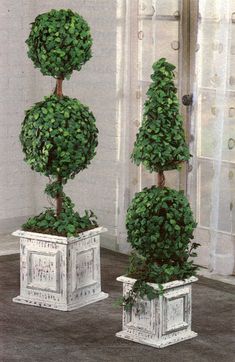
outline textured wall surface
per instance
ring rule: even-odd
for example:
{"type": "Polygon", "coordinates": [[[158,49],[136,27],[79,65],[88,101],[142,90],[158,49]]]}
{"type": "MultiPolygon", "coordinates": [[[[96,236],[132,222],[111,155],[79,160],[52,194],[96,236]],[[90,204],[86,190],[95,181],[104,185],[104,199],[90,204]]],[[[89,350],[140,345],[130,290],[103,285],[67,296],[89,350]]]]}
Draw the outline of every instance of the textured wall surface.
{"type": "Polygon", "coordinates": [[[27,0],[2,0],[0,7],[0,37],[2,46],[0,51],[1,93],[0,108],[1,112],[0,135],[0,221],[1,233],[16,227],[30,215],[40,212],[44,206],[49,206],[43,194],[46,178],[31,171],[24,162],[18,137],[25,110],[48,94],[53,90],[55,80],[50,77],[43,76],[38,69],[34,69],[32,62],[27,58],[25,40],[29,34],[30,24],[39,13],[49,11],[52,7],[58,9],[68,7],[84,16],[90,25],[94,42],[92,59],[85,64],[80,72],[74,72],[70,80],[64,82],[64,94],[77,98],[90,107],[96,118],[99,131],[99,144],[96,157],[88,168],[76,176],[66,187],[66,191],[73,199],[80,211],[91,209],[97,214],[100,225],[104,225],[109,229],[110,247],[115,249],[117,206],[116,201],[117,163],[117,143],[118,137],[116,119],[116,1],[100,0],[55,1],[51,2],[44,0],[31,1],[27,0]]]}
{"type": "Polygon", "coordinates": [[[23,156],[18,139],[20,124],[24,116],[24,110],[32,104],[36,99],[34,86],[35,80],[33,68],[25,56],[25,51],[24,40],[28,31],[27,25],[31,11],[30,2],[24,2],[24,6],[22,6],[22,1],[7,1],[3,0],[0,5],[0,38],[1,42],[0,59],[1,92],[0,105],[1,122],[0,123],[0,155],[1,159],[0,166],[0,220],[1,232],[11,227],[12,223],[21,222],[22,216],[31,214],[35,212],[34,184],[35,178],[33,174],[26,165],[22,161],[23,156]]]}

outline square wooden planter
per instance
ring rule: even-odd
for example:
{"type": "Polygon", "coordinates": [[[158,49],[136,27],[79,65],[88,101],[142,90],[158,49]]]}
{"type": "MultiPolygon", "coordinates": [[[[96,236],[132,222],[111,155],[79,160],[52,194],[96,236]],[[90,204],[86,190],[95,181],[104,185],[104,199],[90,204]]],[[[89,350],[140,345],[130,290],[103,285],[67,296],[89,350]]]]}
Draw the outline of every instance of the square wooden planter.
{"type": "MultiPolygon", "coordinates": [[[[117,333],[115,336],[154,347],[161,348],[195,337],[198,334],[191,330],[191,312],[192,308],[191,289],[191,284],[199,279],[195,277],[191,277],[183,281],[179,280],[163,284],[164,290],[164,294],[150,301],[147,298],[138,300],[129,312],[123,309],[123,324],[122,331],[117,333]]],[[[123,283],[123,295],[127,295],[136,280],[125,276],[121,276],[116,279],[123,283]]],[[[156,289],[158,289],[158,284],[148,283],[156,289]]]]}
{"type": "Polygon", "coordinates": [[[108,230],[102,227],[97,228],[81,233],[76,237],[64,237],[18,230],[13,233],[13,235],[20,237],[20,295],[13,299],[14,302],[66,311],[70,311],[94,302],[107,298],[109,294],[101,292],[100,261],[100,234],[108,230]]]}

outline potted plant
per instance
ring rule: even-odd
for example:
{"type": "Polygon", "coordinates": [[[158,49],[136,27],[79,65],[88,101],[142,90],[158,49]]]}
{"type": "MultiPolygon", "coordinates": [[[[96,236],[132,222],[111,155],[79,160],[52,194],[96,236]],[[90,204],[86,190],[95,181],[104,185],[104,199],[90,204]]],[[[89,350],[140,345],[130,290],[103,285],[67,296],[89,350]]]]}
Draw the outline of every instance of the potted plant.
{"type": "Polygon", "coordinates": [[[20,250],[21,262],[20,279],[21,283],[19,296],[13,299],[15,302],[56,309],[68,311],[105,298],[109,295],[101,291],[100,270],[100,234],[107,229],[97,226],[96,217],[92,211],[85,211],[85,215],[81,216],[74,208],[72,201],[63,191],[63,186],[79,172],[88,166],[96,153],[98,131],[94,116],[87,106],[82,104],[79,100],[64,96],[62,90],[62,83],[64,78],[69,79],[74,70],[80,70],[83,64],[91,58],[91,50],[92,40],[88,24],[80,15],[69,10],[51,10],[50,12],[38,15],[32,25],[30,34],[26,42],[28,46],[28,56],[44,75],[52,76],[57,79],[54,93],[35,105],[27,111],[22,126],[20,138],[26,161],[32,169],[48,177],[50,181],[45,190],[46,194],[55,201],[55,207],[48,208],[37,216],[29,218],[22,228],[12,234],[20,237],[20,250]]]}
{"type": "Polygon", "coordinates": [[[187,199],[182,192],[165,187],[165,181],[164,170],[179,169],[181,162],[189,160],[190,155],[185,140],[177,96],[177,91],[173,81],[175,66],[169,63],[163,58],[153,64],[152,82],[148,90],[144,107],[143,122],[138,133],[131,158],[138,166],[141,162],[148,171],[158,173],[158,186],[153,186],[136,193],[127,211],[126,223],[128,239],[134,250],[130,260],[130,264],[127,276],[118,277],[117,280],[123,282],[123,326],[122,331],[117,333],[118,337],[160,348],[197,336],[191,329],[191,283],[197,280],[195,276],[196,268],[193,264],[192,257],[196,256],[195,249],[199,247],[197,243],[189,243],[193,236],[193,231],[196,225],[187,199]]]}

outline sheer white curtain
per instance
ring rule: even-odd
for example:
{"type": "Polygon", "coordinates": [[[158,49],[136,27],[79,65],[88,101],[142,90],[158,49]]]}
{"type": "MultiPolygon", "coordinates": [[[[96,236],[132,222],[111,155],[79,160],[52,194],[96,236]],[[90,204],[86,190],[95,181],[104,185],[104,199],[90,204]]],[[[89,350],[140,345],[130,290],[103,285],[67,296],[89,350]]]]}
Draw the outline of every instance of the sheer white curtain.
{"type": "Polygon", "coordinates": [[[235,177],[235,71],[235,25],[233,21],[235,6],[235,0],[199,0],[198,49],[196,54],[195,97],[195,103],[193,116],[194,126],[193,132],[196,138],[194,154],[194,170],[195,196],[198,224],[197,237],[202,246],[199,256],[199,263],[205,256],[209,261],[204,262],[211,272],[228,275],[234,272],[234,249],[235,243],[234,239],[235,227],[234,217],[235,177]]]}
{"type": "MultiPolygon", "coordinates": [[[[196,55],[196,67],[194,97],[194,106],[192,117],[191,139],[194,139],[192,150],[193,156],[193,170],[189,175],[189,191],[190,199],[195,210],[198,226],[196,233],[196,238],[202,245],[199,252],[198,263],[209,268],[213,273],[228,274],[233,273],[234,267],[235,224],[234,220],[235,168],[235,0],[198,0],[200,16],[198,27],[198,43],[196,55]]],[[[135,192],[146,186],[150,186],[156,182],[155,175],[147,172],[141,167],[137,167],[131,163],[129,159],[136,133],[142,119],[142,110],[146,92],[150,82],[151,66],[153,62],[161,57],[165,57],[177,66],[176,71],[176,82],[186,76],[180,72],[183,59],[182,44],[184,24],[182,13],[184,5],[190,3],[176,0],[119,0],[118,4],[117,59],[118,111],[117,115],[119,134],[119,162],[121,166],[121,170],[117,187],[118,197],[118,234],[120,250],[126,251],[128,246],[126,242],[125,219],[126,209],[135,192]]],[[[168,186],[178,189],[179,185],[178,172],[167,172],[168,186]]]]}
{"type": "Polygon", "coordinates": [[[131,45],[132,23],[132,16],[136,18],[136,0],[132,2],[129,0],[117,0],[117,24],[116,47],[116,76],[117,98],[117,109],[116,116],[118,147],[117,151],[118,171],[118,175],[116,187],[117,207],[117,235],[119,251],[126,253],[130,251],[130,245],[126,242],[127,238],[125,224],[126,213],[130,200],[130,132],[132,128],[131,100],[132,96],[131,85],[131,45]]]}
{"type": "MultiPolygon", "coordinates": [[[[119,141],[118,147],[119,175],[117,187],[118,210],[117,231],[119,243],[119,250],[125,252],[129,250],[129,246],[126,242],[125,218],[128,205],[135,193],[146,187],[156,184],[156,174],[147,172],[142,166],[138,167],[130,162],[130,156],[139,126],[142,121],[143,104],[146,97],[146,92],[150,84],[150,76],[152,72],[152,64],[161,57],[165,57],[178,67],[179,52],[179,36],[178,32],[179,28],[179,4],[178,0],[117,0],[117,17],[118,21],[117,36],[117,120],[118,135],[119,141]]],[[[168,173],[167,181],[169,186],[178,188],[178,171],[172,171],[168,173]]]]}

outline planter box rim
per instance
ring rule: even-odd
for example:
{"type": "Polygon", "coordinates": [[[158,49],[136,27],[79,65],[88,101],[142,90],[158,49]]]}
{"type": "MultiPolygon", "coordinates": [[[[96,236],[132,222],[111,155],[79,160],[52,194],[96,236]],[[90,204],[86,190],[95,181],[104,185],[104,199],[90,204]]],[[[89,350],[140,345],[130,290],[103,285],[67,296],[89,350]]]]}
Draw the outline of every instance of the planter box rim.
{"type": "Polygon", "coordinates": [[[97,227],[78,234],[78,236],[66,237],[56,235],[39,233],[28,231],[20,230],[20,229],[13,232],[12,235],[14,236],[31,239],[35,239],[43,241],[47,241],[56,243],[65,244],[71,244],[83,239],[97,235],[107,231],[107,229],[106,228],[101,226],[102,227],[97,227]]]}
{"type": "MultiPolygon", "coordinates": [[[[162,284],[164,290],[192,283],[192,282],[196,282],[198,279],[197,277],[193,276],[191,276],[191,277],[184,280],[177,280],[165,283],[162,284]]],[[[117,277],[116,280],[125,283],[130,284],[134,284],[134,282],[138,279],[131,278],[124,275],[117,277]]],[[[154,289],[159,290],[159,287],[157,283],[147,283],[154,288],[154,289]]]]}

